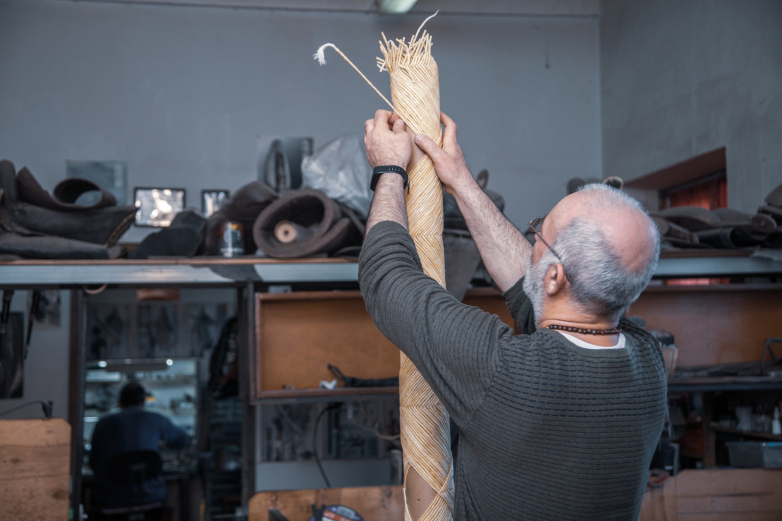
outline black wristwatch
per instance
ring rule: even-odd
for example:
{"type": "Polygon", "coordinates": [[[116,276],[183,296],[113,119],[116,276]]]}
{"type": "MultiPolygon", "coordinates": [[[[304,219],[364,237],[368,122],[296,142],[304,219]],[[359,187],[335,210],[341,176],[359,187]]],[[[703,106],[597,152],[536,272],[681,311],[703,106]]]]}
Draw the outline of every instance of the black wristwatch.
{"type": "Polygon", "coordinates": [[[407,173],[403,168],[395,165],[390,165],[386,166],[378,166],[373,169],[373,173],[370,185],[370,190],[374,192],[378,181],[381,175],[387,173],[395,173],[401,175],[404,180],[404,188],[409,192],[408,182],[409,180],[407,173]]]}

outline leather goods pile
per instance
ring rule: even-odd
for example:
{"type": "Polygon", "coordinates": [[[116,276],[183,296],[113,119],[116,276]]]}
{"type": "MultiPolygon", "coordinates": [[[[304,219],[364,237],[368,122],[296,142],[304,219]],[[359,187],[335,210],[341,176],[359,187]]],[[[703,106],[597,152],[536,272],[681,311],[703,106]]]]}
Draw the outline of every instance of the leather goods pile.
{"type": "MultiPolygon", "coordinates": [[[[679,206],[651,212],[650,215],[659,229],[662,249],[694,248],[699,249],[782,248],[782,185],[778,185],[767,197],[754,215],[727,208],[708,209],[700,206],[679,206]]],[[[574,193],[587,184],[594,183],[602,183],[621,190],[624,184],[622,179],[617,177],[608,177],[601,181],[594,179],[584,179],[576,177],[569,180],[566,187],[568,195],[574,193]]]]}
{"type": "Polygon", "coordinates": [[[720,208],[711,210],[697,206],[686,206],[670,208],[651,213],[652,217],[657,225],[663,242],[663,247],[674,248],[713,248],[726,249],[751,248],[782,248],[782,185],[778,185],[766,198],[756,214],[752,215],[728,208],[720,208]]]}
{"type": "MultiPolygon", "coordinates": [[[[277,191],[266,183],[254,181],[241,187],[207,219],[196,210],[186,209],[178,213],[169,226],[148,235],[129,253],[116,243],[133,223],[137,208],[131,205],[117,206],[114,196],[91,181],[78,178],[68,178],[57,184],[51,194],[45,191],[26,167],[16,171],[12,162],[3,159],[0,163],[0,255],[12,258],[48,259],[97,259],[212,256],[221,255],[220,243],[227,224],[241,228],[244,253],[251,255],[258,250],[267,257],[282,259],[321,256],[358,256],[363,239],[366,216],[319,190],[308,188],[277,191]],[[96,192],[93,204],[86,206],[76,203],[80,196],[88,192],[96,192]]],[[[443,191],[444,221],[443,239],[445,255],[447,289],[461,300],[481,261],[477,250],[454,198],[443,191]]],[[[478,183],[502,212],[504,201],[500,194],[487,189],[488,171],[484,170],[478,174],[478,183]]]]}
{"type": "Polygon", "coordinates": [[[136,207],[131,205],[117,206],[115,197],[89,180],[76,178],[65,179],[55,186],[51,194],[45,191],[26,167],[17,172],[13,163],[3,159],[0,163],[0,254],[33,259],[112,259],[122,255],[122,248],[116,245],[118,240],[134,221],[136,207]],[[89,206],[75,204],[81,194],[94,191],[101,194],[97,202],[89,206]]]}

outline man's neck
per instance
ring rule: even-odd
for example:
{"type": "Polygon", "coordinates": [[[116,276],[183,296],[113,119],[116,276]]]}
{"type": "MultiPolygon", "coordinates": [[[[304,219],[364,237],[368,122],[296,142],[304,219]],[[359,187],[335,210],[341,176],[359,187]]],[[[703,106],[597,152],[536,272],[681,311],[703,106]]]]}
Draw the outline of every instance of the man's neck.
{"type": "MultiPolygon", "coordinates": [[[[617,328],[617,324],[604,318],[592,316],[592,317],[582,315],[578,313],[557,312],[553,309],[551,313],[544,313],[537,325],[538,329],[553,325],[572,327],[583,329],[596,330],[604,330],[617,328]]],[[[611,347],[616,345],[619,340],[619,334],[608,335],[584,334],[568,331],[567,334],[591,344],[603,347],[611,347]]]]}

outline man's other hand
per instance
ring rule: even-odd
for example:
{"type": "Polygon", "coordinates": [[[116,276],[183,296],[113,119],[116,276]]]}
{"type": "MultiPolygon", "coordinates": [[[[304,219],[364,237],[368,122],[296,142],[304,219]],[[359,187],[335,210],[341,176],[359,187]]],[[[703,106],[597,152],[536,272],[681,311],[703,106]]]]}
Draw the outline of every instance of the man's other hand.
{"type": "Polygon", "coordinates": [[[372,167],[394,165],[407,169],[412,153],[412,142],[411,137],[406,131],[404,122],[397,116],[389,111],[383,110],[377,110],[374,119],[366,120],[364,142],[366,148],[368,161],[372,167]]]}
{"type": "Polygon", "coordinates": [[[441,112],[441,122],[444,126],[443,147],[441,148],[428,136],[420,134],[415,137],[415,143],[432,159],[437,175],[443,183],[448,193],[455,195],[459,190],[470,187],[470,183],[475,182],[464,159],[463,153],[457,142],[457,127],[455,122],[445,114],[441,112]]]}

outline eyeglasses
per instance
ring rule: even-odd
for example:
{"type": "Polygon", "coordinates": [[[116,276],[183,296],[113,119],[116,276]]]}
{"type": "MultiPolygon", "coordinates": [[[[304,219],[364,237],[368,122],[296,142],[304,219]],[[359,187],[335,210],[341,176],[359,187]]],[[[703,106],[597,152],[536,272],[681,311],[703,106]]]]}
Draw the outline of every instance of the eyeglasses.
{"type": "Polygon", "coordinates": [[[538,237],[543,243],[552,253],[556,258],[562,265],[567,279],[572,285],[572,281],[569,276],[565,267],[565,265],[561,258],[553,248],[549,245],[546,242],[542,237],[540,230],[542,226],[543,221],[546,217],[539,217],[533,219],[528,223],[529,231],[538,237]]]}

